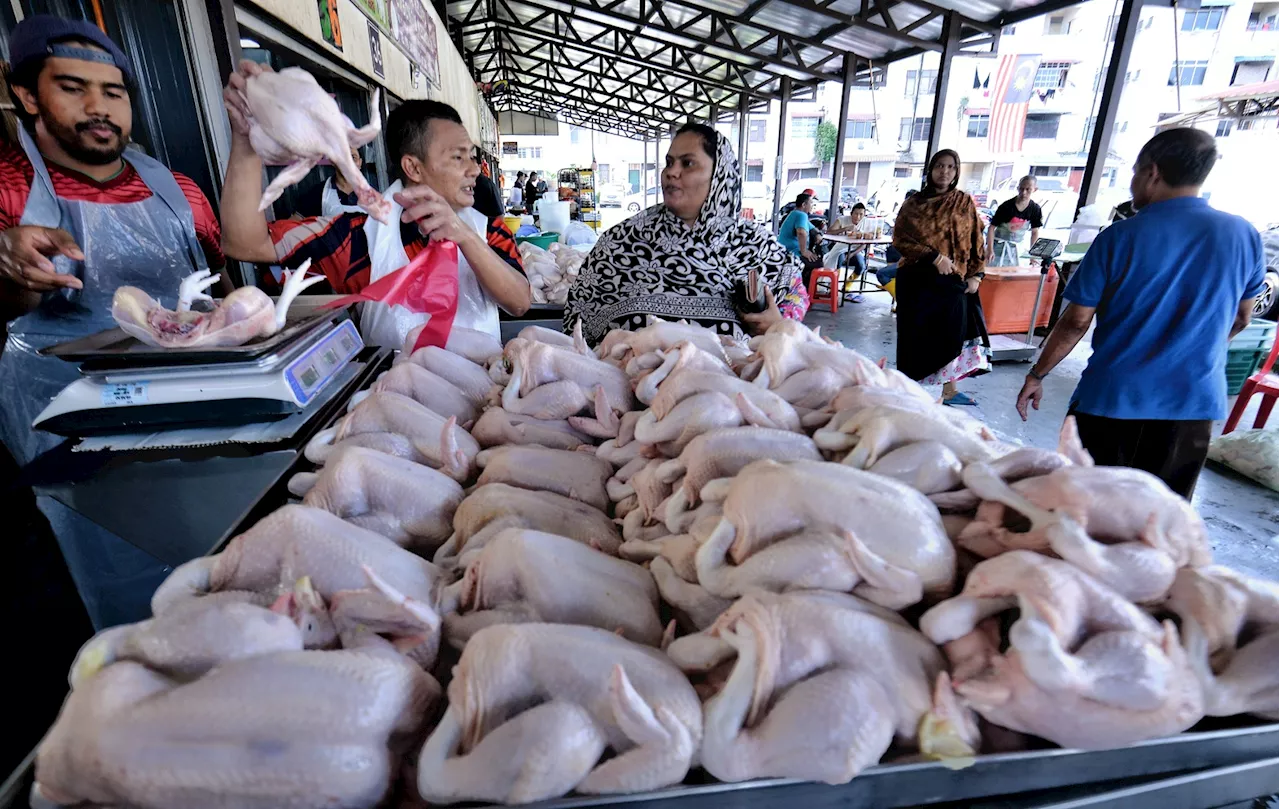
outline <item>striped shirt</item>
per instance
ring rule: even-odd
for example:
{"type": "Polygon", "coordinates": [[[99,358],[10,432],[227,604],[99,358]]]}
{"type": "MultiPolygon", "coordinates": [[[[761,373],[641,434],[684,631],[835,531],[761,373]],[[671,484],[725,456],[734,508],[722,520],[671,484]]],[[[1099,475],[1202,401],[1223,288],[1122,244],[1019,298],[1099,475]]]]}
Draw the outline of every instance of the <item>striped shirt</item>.
{"type": "MultiPolygon", "coordinates": [[[[332,216],[277,220],[268,225],[279,263],[287,267],[296,267],[307,259],[311,259],[311,271],[325,274],[333,294],[352,294],[358,292],[370,283],[372,269],[368,242],[364,226],[368,215],[364,213],[344,213],[332,216]]],[[[513,235],[501,218],[496,218],[487,225],[487,241],[492,250],[513,269],[524,274],[513,235]]],[[[401,224],[401,237],[407,256],[411,261],[426,245],[428,240],[419,231],[414,223],[401,224]]],[[[267,275],[262,283],[270,283],[267,275]]]]}
{"type": "MultiPolygon", "coordinates": [[[[105,204],[128,204],[142,201],[152,196],[152,191],[128,162],[121,173],[103,183],[74,170],[45,161],[56,196],[69,200],[105,204]]],[[[6,230],[20,224],[34,177],[34,168],[23,151],[13,144],[0,144],[0,230],[6,230]]],[[[186,176],[175,172],[174,177],[192,209],[196,233],[211,268],[222,268],[226,262],[222,252],[220,226],[208,200],[198,186],[186,176]]]]}

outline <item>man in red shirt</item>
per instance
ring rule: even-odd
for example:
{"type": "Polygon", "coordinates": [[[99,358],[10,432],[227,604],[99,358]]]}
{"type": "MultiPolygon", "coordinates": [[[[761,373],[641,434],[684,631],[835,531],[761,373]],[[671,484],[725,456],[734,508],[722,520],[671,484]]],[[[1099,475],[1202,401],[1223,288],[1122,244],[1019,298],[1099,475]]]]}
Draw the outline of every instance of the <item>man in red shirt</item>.
{"type": "MultiPolygon", "coordinates": [[[[258,208],[262,193],[262,161],[250,146],[242,91],[245,79],[267,68],[252,62],[241,62],[241,72],[232,76],[224,95],[234,137],[223,191],[221,209],[227,254],[239,260],[295,267],[309,257],[313,272],[323,272],[335,293],[352,293],[406,265],[432,241],[449,240],[458,245],[458,306],[453,325],[484,331],[499,339],[498,308],[521,315],[530,306],[530,293],[512,235],[500,216],[490,218],[474,208],[476,179],[480,172],[468,134],[454,108],[436,101],[416,100],[404,102],[389,116],[384,135],[393,166],[401,178],[383,194],[392,204],[392,221],[382,224],[362,213],[269,222],[258,208]]],[[[426,320],[426,316],[382,304],[366,304],[360,321],[365,343],[400,348],[410,327],[426,320]]]]}
{"type": "MultiPolygon", "coordinates": [[[[138,150],[127,150],[132,126],[130,88],[135,82],[131,63],[118,46],[92,24],[36,14],[17,25],[10,36],[8,86],[21,122],[18,145],[0,148],[0,300],[5,301],[8,338],[0,362],[0,438],[20,465],[62,439],[32,429],[32,423],[52,398],[79,376],[75,365],[37,354],[39,349],[112,327],[111,301],[117,287],[133,284],[154,297],[172,301],[185,275],[223,264],[218,227],[210,206],[197,187],[138,150]]],[[[38,502],[54,531],[93,623],[97,629],[147,617],[149,596],[166,572],[161,563],[51,499],[42,497],[38,502]]]]}

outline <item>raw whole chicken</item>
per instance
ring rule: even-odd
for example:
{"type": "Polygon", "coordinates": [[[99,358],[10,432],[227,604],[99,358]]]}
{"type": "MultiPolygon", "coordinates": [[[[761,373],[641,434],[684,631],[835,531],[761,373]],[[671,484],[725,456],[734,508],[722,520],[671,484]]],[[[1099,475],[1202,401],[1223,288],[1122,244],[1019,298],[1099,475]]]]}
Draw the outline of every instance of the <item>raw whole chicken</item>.
{"type": "Polygon", "coordinates": [[[510,528],[496,536],[468,563],[463,580],[447,587],[442,604],[445,638],[459,649],[483,627],[498,624],[544,622],[593,626],[618,633],[623,637],[652,647],[660,644],[663,628],[658,615],[658,592],[649,573],[636,564],[604,554],[574,540],[542,532],[510,528]]]}
{"type": "MultiPolygon", "coordinates": [[[[708,630],[675,640],[668,648],[669,655],[686,673],[705,674],[729,660],[733,662],[732,672],[718,693],[706,702],[701,763],[714,777],[727,782],[766,777],[789,777],[844,784],[883,756],[892,741],[915,747],[922,720],[932,709],[933,684],[945,668],[940,651],[896,613],[847,595],[820,591],[804,591],[777,595],[759,592],[739,599],[708,630]]],[[[971,726],[965,741],[973,753],[979,742],[971,726]]]]}
{"type": "Polygon", "coordinates": [[[1019,548],[1053,552],[1138,603],[1153,602],[1165,598],[1179,567],[1204,567],[1212,562],[1205,527],[1193,508],[1155,476],[1141,470],[1118,467],[1066,466],[1043,476],[1027,478],[1010,485],[988,466],[976,463],[965,468],[964,481],[981,499],[1005,506],[980,509],[977,517],[960,535],[960,545],[989,556],[992,549],[1019,548]],[[1016,532],[1005,528],[1005,508],[1031,519],[1030,531],[1016,532]]]}
{"type": "MultiPolygon", "coordinates": [[[[491,358],[502,353],[502,347],[499,341],[489,333],[457,326],[451,328],[444,349],[458,355],[477,365],[483,365],[491,358]]],[[[414,353],[417,340],[427,323],[412,328],[407,335],[401,353],[401,357],[407,357],[414,353]]]]}
{"type": "Polygon", "coordinates": [[[1189,660],[1203,688],[1206,716],[1226,716],[1247,713],[1275,720],[1280,709],[1280,678],[1276,663],[1280,653],[1280,617],[1277,613],[1279,600],[1275,583],[1248,578],[1221,566],[1180,569],[1163,609],[1173,612],[1181,618],[1181,632],[1189,660]]]}
{"type": "Polygon", "coordinates": [[[946,407],[937,404],[926,410],[889,405],[877,405],[858,411],[847,418],[838,413],[827,426],[815,433],[814,440],[822,450],[836,452],[850,448],[842,463],[860,469],[869,469],[886,454],[908,444],[931,441],[944,445],[965,464],[993,460],[1006,449],[989,432],[984,435],[976,435],[958,426],[938,413],[946,407]]]}
{"type": "Polygon", "coordinates": [[[80,687],[103,668],[119,661],[129,660],[177,680],[196,679],[218,664],[272,652],[304,649],[304,639],[299,627],[289,617],[253,604],[235,592],[179,602],[161,615],[141,622],[113,627],[98,633],[81,648],[71,668],[69,679],[72,689],[80,687]]]}
{"type": "Polygon", "coordinates": [[[1170,621],[1162,625],[1115,591],[1069,563],[1027,551],[1011,551],[978,564],[968,575],[961,595],[938,604],[921,617],[920,628],[934,643],[945,644],[953,666],[956,693],[990,722],[1005,728],[1040,736],[1064,747],[1104,748],[1182,732],[1200,720],[1204,713],[1202,687],[1170,621]],[[1020,614],[1009,630],[1007,653],[990,644],[980,655],[959,657],[956,650],[982,650],[984,645],[967,639],[991,630],[982,623],[1016,607],[1020,614]]]}
{"type": "MultiPolygon", "coordinates": [[[[955,553],[936,508],[923,495],[896,481],[836,464],[802,461],[786,464],[766,460],[752,463],[727,483],[723,496],[723,518],[697,553],[698,582],[708,590],[725,598],[740,595],[752,587],[780,590],[797,587],[815,587],[850,592],[882,605],[901,610],[927,596],[949,595],[955,574],[955,553]]],[[[707,486],[701,496],[709,500],[707,486]]]]}
{"type": "Polygon", "coordinates": [[[403,657],[383,651],[280,651],[222,663],[198,679],[185,685],[130,660],[112,664],[72,692],[37,755],[33,798],[64,805],[94,804],[152,809],[241,807],[245,809],[304,809],[308,807],[375,807],[388,791],[407,742],[417,732],[441,694],[437,682],[403,657]]]}
{"type": "Polygon", "coordinates": [[[469,433],[457,425],[456,418],[442,416],[407,397],[387,392],[378,392],[364,399],[334,425],[320,432],[307,444],[306,456],[324,462],[332,448],[349,437],[370,433],[395,433],[410,439],[421,456],[427,459],[428,464],[460,482],[468,480],[471,476],[479,446],[469,433]]]}
{"type": "Polygon", "coordinates": [[[421,366],[411,363],[399,363],[383,374],[378,379],[367,391],[361,391],[352,397],[352,408],[373,393],[385,392],[398,394],[413,399],[425,407],[446,418],[453,417],[464,429],[468,429],[477,420],[478,406],[449,381],[421,366]]]}
{"type": "Polygon", "coordinates": [[[751,423],[761,426],[790,431],[800,431],[800,419],[791,405],[775,393],[760,388],[729,374],[692,370],[678,370],[667,377],[650,403],[650,410],[656,420],[663,420],[681,403],[691,397],[708,392],[718,392],[742,404],[737,397],[741,396],[758,415],[753,415],[751,423]]]}
{"type": "MultiPolygon", "coordinates": [[[[663,418],[659,419],[652,409],[643,414],[636,424],[636,440],[646,444],[657,444],[662,454],[671,457],[678,456],[691,441],[708,431],[741,426],[758,413],[741,393],[735,399],[718,392],[698,393],[682,401],[663,418]]],[[[773,427],[772,422],[765,422],[756,426],[773,427]]]]}
{"type": "Polygon", "coordinates": [[[623,365],[633,357],[660,351],[667,352],[683,342],[688,342],[705,352],[723,360],[727,366],[728,361],[718,335],[711,329],[683,322],[672,322],[653,318],[649,325],[635,331],[615,330],[606,335],[598,347],[598,354],[603,359],[616,361],[623,365]]]}
{"type": "Polygon", "coordinates": [[[644,403],[650,403],[663,383],[675,372],[696,372],[720,375],[733,379],[737,378],[722,357],[707,353],[689,342],[683,342],[665,352],[660,351],[633,357],[623,369],[634,382],[637,398],[644,403]]]}
{"type": "Polygon", "coordinates": [[[429,346],[418,350],[407,356],[402,355],[397,359],[397,363],[409,362],[420,366],[446,380],[459,390],[477,407],[483,406],[488,399],[492,383],[485,369],[462,356],[436,346],[429,346]]]}
{"type": "Polygon", "coordinates": [[[600,438],[614,437],[618,428],[616,414],[629,411],[634,400],[630,382],[623,370],[588,355],[549,344],[514,338],[504,348],[504,356],[510,364],[512,377],[503,395],[502,405],[507,411],[547,419],[569,418],[575,429],[600,438]],[[576,416],[590,404],[594,404],[594,418],[576,416]]]}
{"type": "Polygon", "coordinates": [[[592,442],[590,438],[574,429],[567,420],[544,420],[522,415],[509,413],[500,407],[489,407],[472,428],[471,433],[481,447],[486,448],[508,445],[536,445],[554,449],[573,450],[592,442]]]}
{"type": "Polygon", "coordinates": [[[822,460],[812,440],[802,434],[781,430],[750,426],[713,430],[700,435],[687,444],[678,458],[661,464],[659,474],[667,483],[682,479],[683,505],[690,508],[699,504],[702,487],[714,479],[734,476],[753,461],[767,459],[783,462],[802,460],[818,461],[822,460]]]}
{"type": "Polygon", "coordinates": [[[448,687],[449,709],[423,748],[417,767],[420,796],[434,804],[466,800],[531,801],[555,797],[571,789],[588,795],[646,791],[680,783],[696,759],[702,736],[702,708],[689,681],[664,654],[597,628],[548,624],[488,626],[470,639],[448,687]],[[530,755],[529,740],[539,734],[538,755],[530,755]],[[598,764],[605,747],[617,754],[598,764]]]}
{"type": "Polygon", "coordinates": [[[434,560],[438,566],[465,565],[497,534],[508,528],[525,528],[564,536],[584,544],[597,546],[607,554],[615,555],[622,540],[614,523],[598,509],[573,499],[550,492],[534,492],[499,483],[478,486],[460,505],[454,515],[454,534],[436,553],[434,560]]]}
{"type": "Polygon", "coordinates": [[[297,66],[278,71],[264,70],[247,79],[242,94],[249,111],[250,143],[267,164],[286,165],[263,192],[258,210],[265,211],[290,186],[300,181],[322,160],[328,160],[356,190],[358,205],[379,221],[387,224],[392,205],[371,187],[354,162],[350,151],[373,141],[380,132],[379,90],[375,90],[370,102],[370,125],[358,128],[342,113],[333,97],[321,87],[310,73],[297,66]]]}
{"type": "Polygon", "coordinates": [[[142,290],[131,286],[119,287],[113,295],[111,315],[121,330],[145,344],[161,348],[191,348],[209,346],[239,346],[259,338],[269,337],[284,328],[290,306],[301,291],[324,280],[324,275],[306,276],[309,258],[296,271],[286,271],[283,290],[275,304],[262,290],[252,286],[240,287],[216,304],[211,312],[190,311],[190,305],[196,299],[213,300],[203,291],[218,281],[221,276],[206,270],[189,275],[182,283],[176,310],[168,310],[142,290]]]}
{"type": "Polygon", "coordinates": [[[309,612],[310,632],[304,626],[304,640],[308,648],[324,647],[339,639],[344,647],[383,646],[379,634],[404,642],[405,652],[428,667],[433,664],[438,646],[440,620],[436,610],[447,574],[384,537],[344,521],[323,510],[293,504],[278,509],[235,538],[217,555],[194,559],[176,568],[156,591],[152,599],[153,614],[159,616],[181,602],[210,593],[241,591],[296,598],[288,609],[309,612]]]}
{"type": "Polygon", "coordinates": [[[369,449],[352,446],[331,457],[319,473],[298,473],[289,482],[289,492],[304,497],[303,504],[330,512],[352,524],[384,536],[403,547],[428,555],[451,535],[453,514],[464,496],[461,486],[453,479],[429,467],[369,449]]]}
{"type": "Polygon", "coordinates": [[[609,499],[604,486],[614,471],[611,464],[588,453],[531,446],[504,446],[481,451],[476,458],[477,465],[483,470],[476,484],[503,483],[530,490],[552,492],[580,501],[604,511],[608,509],[609,499]]]}
{"type": "Polygon", "coordinates": [[[944,444],[934,441],[923,441],[905,445],[882,456],[868,471],[898,480],[927,495],[950,491],[962,482],[963,465],[954,452],[944,444]]]}

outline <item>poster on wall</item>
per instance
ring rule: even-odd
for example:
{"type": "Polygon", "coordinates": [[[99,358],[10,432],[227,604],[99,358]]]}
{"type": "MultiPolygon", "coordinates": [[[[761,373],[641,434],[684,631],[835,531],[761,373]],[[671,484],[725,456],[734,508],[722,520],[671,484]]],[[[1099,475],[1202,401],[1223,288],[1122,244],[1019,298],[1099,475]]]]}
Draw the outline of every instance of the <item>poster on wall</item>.
{"type": "Polygon", "coordinates": [[[367,26],[372,66],[375,75],[380,78],[385,78],[380,30],[372,20],[367,20],[367,26]]]}
{"type": "Polygon", "coordinates": [[[417,64],[429,82],[438,87],[440,83],[437,52],[437,37],[434,19],[421,0],[391,0],[392,35],[407,52],[413,62],[417,64]]]}
{"type": "Polygon", "coordinates": [[[384,32],[390,35],[391,31],[390,15],[387,0],[354,0],[355,5],[362,11],[384,32]]]}
{"type": "Polygon", "coordinates": [[[342,35],[338,14],[338,0],[317,0],[317,7],[322,37],[326,43],[341,50],[343,46],[342,35]]]}

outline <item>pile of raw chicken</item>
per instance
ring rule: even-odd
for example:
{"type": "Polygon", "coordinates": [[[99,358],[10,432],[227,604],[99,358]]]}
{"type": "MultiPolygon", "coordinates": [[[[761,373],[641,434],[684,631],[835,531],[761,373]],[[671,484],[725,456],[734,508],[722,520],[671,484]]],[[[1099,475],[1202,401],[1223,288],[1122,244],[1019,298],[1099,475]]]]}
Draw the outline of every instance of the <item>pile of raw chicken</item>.
{"type": "Polygon", "coordinates": [[[45,801],[159,807],[373,806],[385,800],[520,803],[564,795],[638,792],[679,784],[696,767],[725,782],[782,775],[842,784],[878,761],[919,756],[955,760],[1049,741],[1067,747],[1102,748],[1182,732],[1207,716],[1277,716],[1277,588],[1212,565],[1204,525],[1188,505],[1146,472],[1093,466],[1068,421],[1058,451],[1009,447],[973,418],[943,406],[904,376],[789,321],[739,347],[685,323],[656,322],[636,332],[614,331],[593,351],[578,337],[530,327],[502,348],[486,336],[455,329],[448,346],[406,354],[334,425],[306,447],[317,471],[298,474],[289,486],[301,501],[278,509],[215,555],[180,566],[154,595],[152,620],[102,632],[83,648],[70,675],[73,690],[37,758],[37,790],[45,801]]]}
{"type": "Polygon", "coordinates": [[[549,303],[563,305],[567,300],[568,291],[586,259],[587,251],[557,242],[544,249],[530,242],[523,242],[518,248],[524,270],[531,286],[531,299],[533,303],[549,303]]]}

